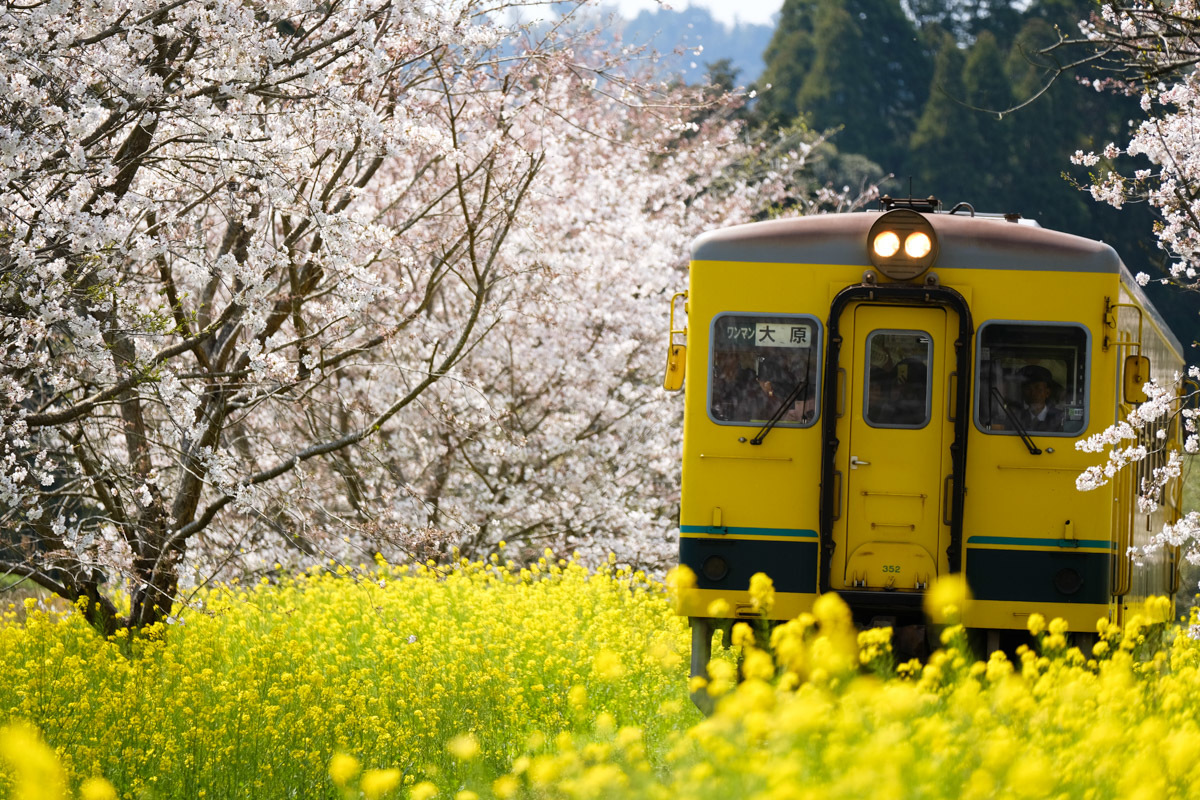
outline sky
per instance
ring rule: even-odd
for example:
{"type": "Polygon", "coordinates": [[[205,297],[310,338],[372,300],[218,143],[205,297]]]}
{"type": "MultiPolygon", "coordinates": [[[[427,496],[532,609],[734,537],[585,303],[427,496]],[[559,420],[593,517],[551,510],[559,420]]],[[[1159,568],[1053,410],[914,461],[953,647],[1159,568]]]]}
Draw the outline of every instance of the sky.
{"type": "Polygon", "coordinates": [[[633,18],[640,10],[652,10],[661,5],[668,5],[675,10],[682,10],[690,5],[706,7],[715,19],[730,25],[739,20],[744,23],[759,24],[771,24],[772,16],[782,7],[782,0],[665,0],[661,4],[653,0],[606,0],[606,5],[615,5],[624,17],[633,18]]]}

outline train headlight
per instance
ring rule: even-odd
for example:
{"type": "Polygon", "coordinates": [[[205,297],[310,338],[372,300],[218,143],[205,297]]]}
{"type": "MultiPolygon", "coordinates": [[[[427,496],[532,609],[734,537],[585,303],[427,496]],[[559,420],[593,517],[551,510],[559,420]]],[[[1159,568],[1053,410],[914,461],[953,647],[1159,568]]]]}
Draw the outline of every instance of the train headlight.
{"type": "Polygon", "coordinates": [[[886,276],[896,281],[906,281],[919,277],[933,265],[938,255],[938,241],[932,225],[924,215],[910,209],[894,209],[881,215],[871,227],[868,237],[868,255],[871,264],[886,276]]]}
{"type": "Polygon", "coordinates": [[[875,236],[873,243],[873,250],[876,255],[885,258],[889,258],[895,255],[900,249],[900,241],[898,235],[892,231],[884,231],[875,236]]]}
{"type": "Polygon", "coordinates": [[[932,249],[932,241],[926,233],[918,231],[910,234],[906,237],[904,244],[905,253],[911,258],[916,259],[924,258],[932,249]]]}

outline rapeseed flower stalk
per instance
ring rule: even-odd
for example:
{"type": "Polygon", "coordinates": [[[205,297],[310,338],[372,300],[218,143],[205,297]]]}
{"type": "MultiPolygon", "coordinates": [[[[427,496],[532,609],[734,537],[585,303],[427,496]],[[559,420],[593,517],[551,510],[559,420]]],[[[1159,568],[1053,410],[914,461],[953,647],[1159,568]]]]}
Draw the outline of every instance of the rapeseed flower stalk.
{"type": "Polygon", "coordinates": [[[475,737],[469,734],[463,734],[454,737],[447,743],[447,750],[457,759],[464,762],[470,761],[479,755],[480,750],[478,742],[475,737]]]}
{"type": "MultiPolygon", "coordinates": [[[[646,777],[609,758],[604,797],[820,797],[846,795],[943,798],[1034,797],[1109,798],[1189,798],[1200,788],[1196,767],[1200,751],[1200,647],[1187,636],[1173,636],[1165,621],[1100,626],[1110,647],[1103,656],[1089,657],[1072,645],[1063,620],[1030,620],[1035,646],[1019,648],[1015,662],[998,651],[985,662],[975,661],[962,626],[948,623],[937,632],[942,648],[924,664],[833,674],[815,665],[844,650],[846,610],[832,597],[813,613],[776,627],[772,635],[776,680],[749,674],[722,693],[713,716],[679,733],[664,754],[665,768],[646,777]],[[1153,653],[1143,648],[1158,633],[1165,648],[1153,653]],[[1135,648],[1125,647],[1126,635],[1134,636],[1135,648]]],[[[590,787],[567,777],[577,767],[578,753],[598,752],[574,739],[533,756],[544,769],[533,782],[522,769],[513,769],[504,785],[505,797],[583,798],[597,796],[590,787]]],[[[885,629],[864,631],[857,637],[857,663],[866,665],[889,652],[885,629]]],[[[746,627],[733,626],[733,646],[769,658],[746,627]]],[[[714,661],[709,673],[714,682],[728,679],[714,661]]]]}
{"type": "Polygon", "coordinates": [[[345,787],[361,773],[361,765],[357,759],[345,753],[336,753],[332,758],[329,765],[329,774],[334,783],[340,787],[345,787]]]}
{"type": "Polygon", "coordinates": [[[366,800],[378,800],[393,791],[400,783],[402,775],[400,769],[392,768],[390,769],[372,769],[363,773],[360,784],[360,789],[366,800]]]}
{"type": "Polygon", "coordinates": [[[925,594],[923,603],[926,616],[936,624],[952,624],[959,621],[961,612],[971,595],[964,576],[960,572],[943,576],[934,582],[925,594]]]}
{"type": "Polygon", "coordinates": [[[108,781],[103,778],[97,777],[92,777],[84,780],[80,786],[79,793],[80,800],[117,800],[117,795],[115,789],[108,781]]]}
{"type": "Polygon", "coordinates": [[[773,609],[775,598],[775,591],[773,583],[770,577],[764,573],[759,572],[754,574],[751,578],[749,586],[749,592],[753,609],[757,612],[764,615],[768,614],[773,609]]]}
{"type": "Polygon", "coordinates": [[[378,567],[214,589],[177,625],[148,637],[100,639],[75,615],[34,610],[20,623],[12,609],[0,628],[0,757],[8,741],[40,742],[39,758],[0,770],[0,798],[264,798],[300,796],[363,800],[805,797],[864,795],[903,798],[1190,798],[1200,795],[1200,644],[1166,620],[1169,604],[1155,600],[1120,625],[1101,620],[1095,645],[1081,651],[1061,620],[1029,618],[1033,646],[975,661],[964,630],[948,613],[934,639],[942,646],[925,662],[895,663],[885,627],[858,632],[837,596],[823,596],[811,613],[773,627],[768,642],[753,625],[735,624],[701,684],[716,700],[713,716],[701,719],[686,696],[687,629],[671,611],[664,587],[610,563],[596,571],[547,559],[524,569],[491,561],[378,567]],[[62,778],[26,792],[33,767],[62,778]]]}
{"type": "Polygon", "coordinates": [[[891,645],[892,631],[891,627],[877,627],[864,630],[858,634],[857,640],[859,661],[865,668],[877,675],[886,676],[893,674],[895,666],[895,658],[893,654],[891,645]]]}
{"type": "MultiPolygon", "coordinates": [[[[64,797],[80,795],[85,780],[103,775],[122,796],[167,798],[310,797],[407,797],[433,788],[449,799],[469,780],[487,785],[467,787],[484,797],[531,737],[553,738],[578,726],[591,732],[597,715],[608,714],[616,728],[638,726],[646,748],[660,748],[673,730],[698,719],[681,676],[691,644],[685,621],[672,614],[661,584],[611,563],[592,571],[575,562],[546,559],[525,569],[486,561],[317,569],[293,577],[216,587],[197,596],[196,606],[179,614],[180,623],[135,636],[98,637],[75,610],[52,614],[34,607],[19,622],[13,607],[0,620],[0,726],[22,722],[17,731],[38,731],[58,755],[50,760],[64,775],[64,797]]],[[[12,787],[23,773],[0,767],[0,800],[15,798],[12,787]]]]}

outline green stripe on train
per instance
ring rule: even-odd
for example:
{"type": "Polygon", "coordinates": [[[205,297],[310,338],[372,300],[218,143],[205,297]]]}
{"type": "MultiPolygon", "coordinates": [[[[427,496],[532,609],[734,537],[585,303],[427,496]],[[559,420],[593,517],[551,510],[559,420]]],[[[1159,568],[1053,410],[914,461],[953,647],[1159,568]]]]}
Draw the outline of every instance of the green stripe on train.
{"type": "Polygon", "coordinates": [[[699,533],[703,534],[745,536],[754,535],[798,538],[817,539],[818,535],[816,531],[805,529],[793,529],[750,527],[736,527],[732,526],[726,527],[684,525],[680,527],[681,533],[699,533]]]}

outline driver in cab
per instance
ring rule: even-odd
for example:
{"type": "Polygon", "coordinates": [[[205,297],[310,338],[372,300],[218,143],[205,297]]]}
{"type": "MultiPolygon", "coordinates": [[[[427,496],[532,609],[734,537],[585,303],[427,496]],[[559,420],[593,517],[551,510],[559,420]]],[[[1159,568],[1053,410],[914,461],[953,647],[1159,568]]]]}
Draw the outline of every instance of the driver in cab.
{"type": "Polygon", "coordinates": [[[1014,409],[1022,426],[1026,431],[1062,431],[1064,416],[1063,410],[1058,404],[1061,388],[1048,369],[1042,366],[1032,364],[1024,367],[1019,371],[1022,381],[1021,386],[1022,404],[1014,409]]]}

